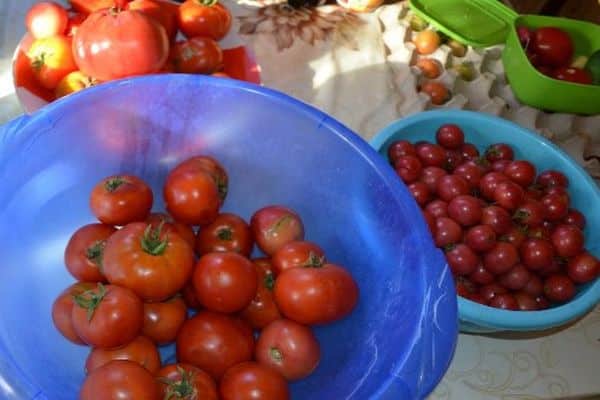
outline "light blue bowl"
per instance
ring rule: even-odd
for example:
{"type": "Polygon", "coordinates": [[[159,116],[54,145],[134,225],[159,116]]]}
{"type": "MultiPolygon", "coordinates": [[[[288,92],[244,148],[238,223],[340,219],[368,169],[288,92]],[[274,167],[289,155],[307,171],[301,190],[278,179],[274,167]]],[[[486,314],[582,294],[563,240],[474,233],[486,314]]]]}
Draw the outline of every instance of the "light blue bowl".
{"type": "MultiPolygon", "coordinates": [[[[578,209],[585,215],[587,222],[585,231],[586,247],[595,257],[600,257],[600,191],[597,185],[581,167],[563,151],[542,137],[507,120],[485,114],[459,110],[440,110],[419,113],[395,122],[386,127],[372,139],[371,144],[382,156],[387,157],[387,149],[394,140],[403,139],[413,142],[421,140],[435,141],[435,132],[442,124],[451,123],[459,125],[465,133],[466,140],[477,146],[480,150],[494,143],[503,142],[512,146],[515,151],[515,158],[527,159],[537,166],[538,172],[548,169],[561,170],[570,180],[569,192],[572,206],[578,209]]],[[[458,302],[461,332],[525,331],[535,331],[563,325],[583,315],[595,306],[600,300],[600,279],[582,286],[573,300],[567,304],[541,311],[506,311],[482,305],[459,297],[458,302]]]]}

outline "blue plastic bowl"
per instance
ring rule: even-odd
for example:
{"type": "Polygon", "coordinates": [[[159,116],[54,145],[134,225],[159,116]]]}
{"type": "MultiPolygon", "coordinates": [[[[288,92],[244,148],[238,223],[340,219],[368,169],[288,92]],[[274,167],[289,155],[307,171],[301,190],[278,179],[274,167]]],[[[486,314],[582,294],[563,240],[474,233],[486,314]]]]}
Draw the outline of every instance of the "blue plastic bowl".
{"type": "MultiPolygon", "coordinates": [[[[465,133],[466,140],[482,149],[493,143],[504,142],[514,147],[515,158],[528,159],[537,167],[538,172],[548,169],[560,170],[567,176],[570,182],[569,192],[572,206],[578,209],[585,215],[587,222],[585,233],[587,249],[597,257],[600,255],[600,191],[597,185],[585,171],[563,151],[542,137],[507,120],[485,114],[459,110],[441,110],[420,113],[395,122],[385,128],[372,139],[371,144],[381,155],[387,158],[387,149],[394,140],[403,139],[413,142],[421,140],[435,141],[435,132],[443,123],[453,123],[459,125],[465,133]]],[[[574,300],[566,304],[546,310],[525,312],[502,310],[482,305],[459,297],[458,302],[460,325],[460,330],[465,332],[524,331],[535,331],[563,325],[583,315],[595,306],[600,300],[600,279],[581,287],[574,300]]]]}
{"type": "MultiPolygon", "coordinates": [[[[120,81],[95,87],[53,103],[26,119],[17,120],[0,132],[0,238],[3,251],[0,270],[0,389],[1,399],[75,399],[84,376],[83,365],[89,349],[68,343],[52,326],[50,311],[53,300],[72,280],[63,265],[63,252],[67,241],[76,228],[94,220],[88,208],[88,195],[95,182],[107,175],[126,172],[140,175],[150,183],[157,195],[155,209],[162,210],[161,187],[168,170],[181,160],[196,154],[212,155],[222,161],[230,175],[230,192],[224,208],[249,218],[256,209],[269,204],[286,204],[299,212],[306,224],[306,237],[322,245],[330,260],[348,266],[358,281],[361,293],[360,304],[349,319],[315,330],[322,345],[322,360],[314,376],[292,385],[293,399],[376,399],[391,400],[424,398],[436,385],[446,370],[454,350],[458,329],[455,289],[442,253],[436,250],[412,197],[381,158],[367,143],[327,115],[280,93],[231,80],[179,75],[160,75],[120,81]]],[[[162,349],[163,361],[173,361],[173,346],[162,349]]]]}

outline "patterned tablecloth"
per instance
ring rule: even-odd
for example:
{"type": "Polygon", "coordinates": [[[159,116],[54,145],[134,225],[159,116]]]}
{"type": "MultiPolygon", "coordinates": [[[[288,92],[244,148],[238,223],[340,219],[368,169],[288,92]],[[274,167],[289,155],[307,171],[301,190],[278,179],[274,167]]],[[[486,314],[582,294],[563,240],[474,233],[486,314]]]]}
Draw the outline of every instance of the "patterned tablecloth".
{"type": "MultiPolygon", "coordinates": [[[[245,3],[226,3],[236,16],[233,28],[256,57],[264,84],[291,94],[330,113],[367,139],[391,121],[406,115],[433,107],[426,96],[417,92],[416,88],[421,78],[413,66],[417,57],[410,39],[412,34],[406,21],[407,9],[402,3],[387,5],[372,14],[358,16],[336,6],[325,6],[310,10],[295,10],[271,0],[241,0],[245,3]]],[[[600,306],[584,318],[567,328],[542,334],[501,334],[493,336],[460,335],[456,354],[448,373],[430,398],[437,400],[491,399],[514,400],[546,399],[558,396],[600,393],[600,306]]],[[[451,89],[453,97],[444,107],[472,109],[495,114],[512,120],[537,131],[563,147],[595,177],[600,179],[600,116],[582,117],[565,114],[547,114],[518,103],[506,82],[500,58],[501,48],[494,48],[483,51],[470,49],[464,57],[453,56],[448,46],[442,46],[432,55],[449,69],[439,78],[451,89]],[[473,67],[474,79],[469,82],[459,78],[451,67],[465,63],[473,67]]],[[[24,32],[23,15],[34,0],[0,0],[0,124],[22,113],[14,93],[11,74],[11,55],[18,41],[24,32]]]]}

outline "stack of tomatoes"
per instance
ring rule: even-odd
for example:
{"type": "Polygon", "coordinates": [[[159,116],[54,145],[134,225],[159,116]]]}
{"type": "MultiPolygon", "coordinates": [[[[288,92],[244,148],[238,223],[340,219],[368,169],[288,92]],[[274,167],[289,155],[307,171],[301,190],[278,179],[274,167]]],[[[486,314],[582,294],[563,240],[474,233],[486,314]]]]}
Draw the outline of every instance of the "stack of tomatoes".
{"type": "Polygon", "coordinates": [[[221,71],[223,67],[223,53],[217,42],[227,34],[231,25],[231,13],[215,0],[188,0],[180,5],[164,0],[132,0],[91,1],[71,0],[73,8],[71,12],[53,2],[44,2],[34,5],[26,14],[26,26],[34,40],[27,52],[33,74],[41,86],[54,92],[58,98],[101,82],[133,76],[163,72],[172,72],[225,75],[221,71]],[[176,41],[176,36],[180,30],[187,39],[176,41]]]}
{"type": "Polygon", "coordinates": [[[320,359],[320,346],[310,326],[332,323],[350,314],[358,300],[358,286],[346,268],[327,262],[324,252],[317,244],[304,240],[304,223],[296,212],[284,206],[268,206],[254,212],[248,225],[239,215],[219,212],[228,193],[228,174],[218,160],[198,155],[183,162],[169,172],[162,190],[168,214],[152,213],[153,192],[144,181],[133,175],[110,176],[98,183],[91,192],[90,207],[98,221],[79,228],[70,239],[65,250],[65,267],[78,281],[63,291],[53,304],[52,315],[55,326],[70,342],[92,346],[85,364],[86,378],[80,393],[80,399],[137,399],[235,400],[251,399],[280,400],[289,398],[288,382],[304,378],[314,371],[320,359]],[[176,342],[177,364],[162,365],[157,347],[176,342]],[[255,243],[264,254],[264,258],[250,259],[255,243]]]}
{"type": "Polygon", "coordinates": [[[388,154],[390,161],[421,207],[437,246],[444,250],[450,268],[455,278],[458,294],[468,299],[490,306],[512,310],[537,310],[549,307],[551,303],[565,303],[575,296],[576,286],[596,279],[600,273],[600,264],[597,258],[584,249],[585,216],[571,207],[566,175],[550,169],[537,175],[535,166],[527,160],[514,160],[513,148],[504,143],[490,145],[481,156],[475,145],[465,142],[463,132],[459,126],[447,123],[437,130],[436,143],[420,142],[413,144],[403,140],[393,142],[389,147],[388,154]]]}

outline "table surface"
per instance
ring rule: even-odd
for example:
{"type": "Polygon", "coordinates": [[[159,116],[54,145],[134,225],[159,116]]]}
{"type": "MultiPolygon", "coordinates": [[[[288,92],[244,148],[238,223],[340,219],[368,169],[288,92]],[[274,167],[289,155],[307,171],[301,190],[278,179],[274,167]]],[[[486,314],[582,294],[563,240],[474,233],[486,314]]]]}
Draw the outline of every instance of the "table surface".
{"type": "MultiPolygon", "coordinates": [[[[366,16],[366,24],[338,10],[329,9],[316,15],[310,14],[322,30],[303,32],[313,34],[314,42],[309,50],[294,51],[294,41],[277,29],[262,29],[266,34],[253,36],[248,42],[263,67],[262,72],[265,84],[280,89],[316,105],[331,113],[367,138],[390,121],[409,112],[407,103],[422,104],[423,97],[402,95],[405,82],[412,79],[390,61],[404,50],[394,51],[395,39],[385,36],[396,28],[380,30],[380,23],[373,23],[374,17],[386,24],[386,13],[392,13],[391,24],[395,23],[398,10],[384,11],[376,16],[366,16]],[[333,28],[347,50],[329,49],[317,40],[326,41],[333,28]],[[327,74],[339,76],[341,70],[351,78],[353,85],[351,90],[341,80],[330,86],[327,74]],[[362,49],[358,54],[354,48],[351,65],[344,65],[342,56],[354,47],[362,49]],[[297,52],[307,58],[305,64],[312,68],[309,75],[299,65],[297,52]],[[356,38],[339,21],[361,31],[356,38]],[[277,53],[280,64],[262,62],[277,53]],[[355,110],[365,110],[367,103],[378,112],[364,111],[357,118],[355,110]],[[400,96],[392,108],[392,94],[399,91],[400,96]],[[311,90],[304,82],[312,82],[312,88],[319,87],[318,91],[311,90]],[[391,84],[389,77],[390,68],[393,72],[391,84]],[[358,91],[362,91],[360,96],[351,96],[358,91]],[[288,71],[284,75],[276,71],[288,71]],[[360,88],[370,88],[366,92],[360,88]]],[[[442,400],[530,400],[595,393],[600,393],[600,306],[570,327],[541,334],[500,334],[489,336],[460,334],[454,359],[446,375],[429,399],[442,400]]],[[[23,113],[12,88],[11,59],[15,47],[24,32],[23,16],[34,0],[0,0],[0,124],[23,113]]],[[[234,28],[246,32],[261,31],[257,14],[268,15],[270,11],[259,10],[237,19],[234,28]]],[[[568,132],[562,134],[566,144],[572,142],[568,132]]],[[[245,14],[241,8],[231,5],[235,13],[245,14]]],[[[588,126],[600,129],[596,119],[588,126]]],[[[309,43],[311,36],[303,35],[303,42],[309,43]]],[[[536,121],[547,117],[535,114],[536,121]]],[[[259,5],[263,5],[270,0],[260,0],[259,5]]],[[[573,125],[581,128],[584,124],[579,122],[573,125]]],[[[462,106],[450,105],[465,109],[466,101],[462,106]]],[[[473,94],[466,90],[466,97],[473,94]]]]}

